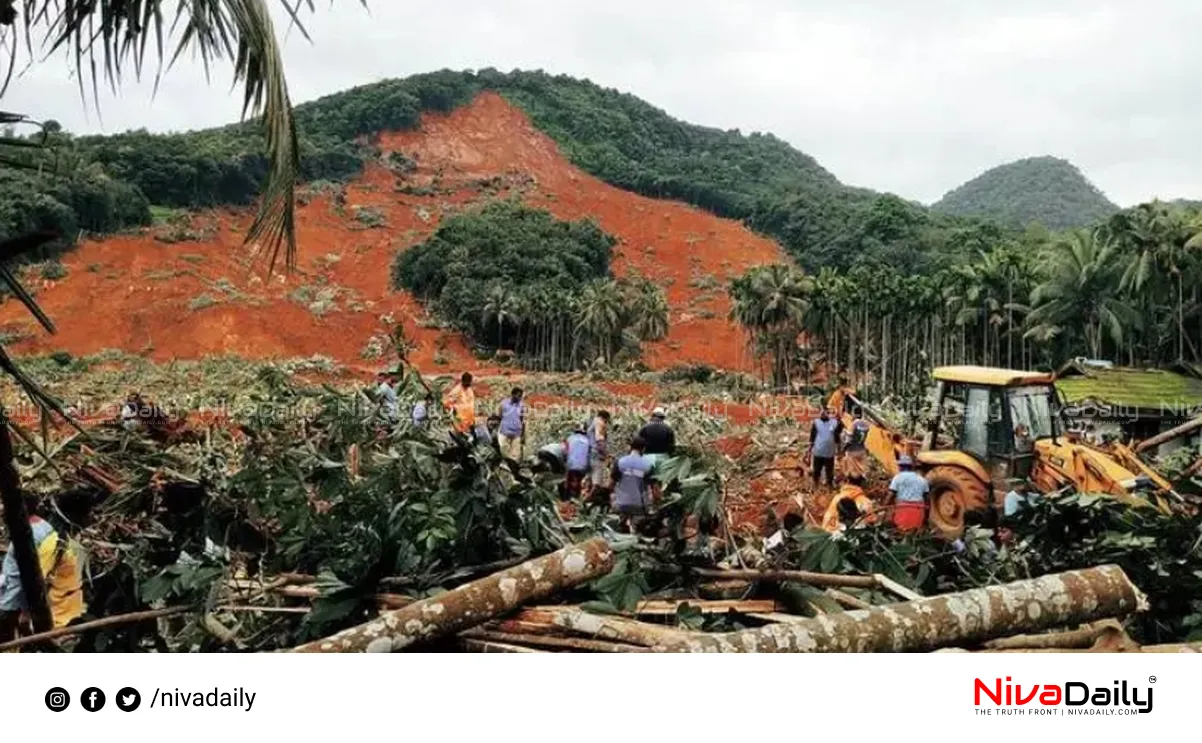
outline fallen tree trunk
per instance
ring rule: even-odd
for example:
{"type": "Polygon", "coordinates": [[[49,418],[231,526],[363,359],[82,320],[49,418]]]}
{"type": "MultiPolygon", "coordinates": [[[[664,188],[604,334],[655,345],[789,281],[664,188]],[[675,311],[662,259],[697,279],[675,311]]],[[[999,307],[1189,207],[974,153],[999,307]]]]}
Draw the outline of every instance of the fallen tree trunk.
{"type": "Polygon", "coordinates": [[[570,637],[512,634],[475,628],[460,634],[464,638],[475,639],[519,646],[530,646],[554,651],[597,652],[651,652],[648,647],[598,640],[570,637]]]}
{"type": "Polygon", "coordinates": [[[906,652],[927,651],[949,646],[979,643],[996,637],[1084,623],[1098,619],[1124,615],[1147,608],[1146,598],[1117,566],[1107,565],[897,604],[825,616],[795,623],[784,623],[730,633],[691,636],[655,646],[658,652],[906,652]]]}
{"type": "Polygon", "coordinates": [[[292,652],[396,652],[418,642],[454,634],[504,614],[524,603],[541,599],[607,574],[613,566],[613,552],[603,538],[597,537],[477,580],[433,597],[417,601],[398,610],[386,613],[374,620],[323,639],[295,647],[292,652]]]}
{"type": "Polygon", "coordinates": [[[1197,429],[1202,428],[1202,415],[1187,422],[1169,430],[1154,436],[1140,443],[1133,448],[1136,453],[1141,453],[1185,435],[1197,429]]]}
{"type": "Polygon", "coordinates": [[[596,638],[645,647],[653,647],[658,644],[679,639],[689,634],[681,630],[622,618],[592,614],[573,608],[566,608],[560,611],[551,612],[551,623],[556,627],[596,638]]]}
{"type": "Polygon", "coordinates": [[[689,571],[699,576],[711,578],[768,582],[800,582],[819,587],[878,588],[879,584],[875,577],[831,574],[792,570],[731,570],[696,568],[689,571]]]}

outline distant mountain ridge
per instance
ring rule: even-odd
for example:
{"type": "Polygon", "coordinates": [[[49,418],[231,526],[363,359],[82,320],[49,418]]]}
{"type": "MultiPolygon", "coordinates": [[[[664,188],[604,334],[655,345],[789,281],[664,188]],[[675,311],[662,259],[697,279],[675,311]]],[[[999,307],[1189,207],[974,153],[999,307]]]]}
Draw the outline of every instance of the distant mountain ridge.
{"type": "Polygon", "coordinates": [[[1088,226],[1121,210],[1073,164],[1061,158],[1043,156],[1023,159],[991,168],[975,178],[950,191],[931,207],[935,211],[954,216],[988,219],[1009,227],[1021,228],[1036,222],[1054,231],[1088,226]]]}

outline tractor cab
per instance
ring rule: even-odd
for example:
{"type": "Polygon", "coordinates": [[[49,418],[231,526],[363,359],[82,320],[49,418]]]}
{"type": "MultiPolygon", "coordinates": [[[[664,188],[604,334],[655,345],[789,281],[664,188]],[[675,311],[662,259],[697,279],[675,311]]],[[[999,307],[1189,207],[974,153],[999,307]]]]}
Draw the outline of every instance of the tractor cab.
{"type": "Polygon", "coordinates": [[[1037,441],[1065,435],[1056,416],[1056,393],[1051,374],[972,366],[940,367],[932,373],[937,383],[936,414],[924,451],[963,452],[977,461],[988,475],[987,481],[997,483],[1010,478],[1030,478],[1036,455],[1035,446],[1037,441]]]}
{"type": "Polygon", "coordinates": [[[1056,416],[1057,404],[1052,374],[973,366],[939,367],[932,373],[937,384],[935,418],[916,458],[931,484],[931,523],[948,534],[962,531],[966,512],[998,506],[1013,478],[1030,479],[1035,476],[1041,442],[1063,437],[1062,425],[1056,416]]]}

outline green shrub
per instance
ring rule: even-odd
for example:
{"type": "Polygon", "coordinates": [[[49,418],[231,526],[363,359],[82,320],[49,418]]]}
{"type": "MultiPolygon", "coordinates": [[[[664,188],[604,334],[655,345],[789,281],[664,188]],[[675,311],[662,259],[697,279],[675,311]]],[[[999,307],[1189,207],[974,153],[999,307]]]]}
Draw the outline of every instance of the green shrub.
{"type": "Polygon", "coordinates": [[[197,296],[190,301],[188,306],[190,311],[198,311],[219,304],[220,300],[210,294],[206,293],[197,296]]]}

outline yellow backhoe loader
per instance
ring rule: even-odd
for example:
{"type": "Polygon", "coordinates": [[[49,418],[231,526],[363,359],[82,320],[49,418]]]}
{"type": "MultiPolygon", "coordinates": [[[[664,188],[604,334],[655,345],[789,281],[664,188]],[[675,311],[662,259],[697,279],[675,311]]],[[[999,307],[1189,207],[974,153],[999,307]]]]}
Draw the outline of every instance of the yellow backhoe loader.
{"type": "Polygon", "coordinates": [[[851,427],[853,410],[860,409],[870,423],[867,450],[890,474],[897,473],[897,456],[909,453],[930,484],[929,525],[950,536],[963,533],[966,512],[1000,507],[1012,479],[1028,479],[1043,493],[1071,487],[1080,492],[1108,494],[1136,506],[1153,506],[1166,511],[1181,499],[1166,479],[1146,465],[1133,450],[1121,444],[1093,445],[1066,431],[1052,374],[973,366],[950,366],[933,370],[936,390],[935,418],[922,442],[907,440],[895,431],[883,417],[855,397],[853,389],[837,389],[827,404],[842,413],[845,428],[851,427]]]}

